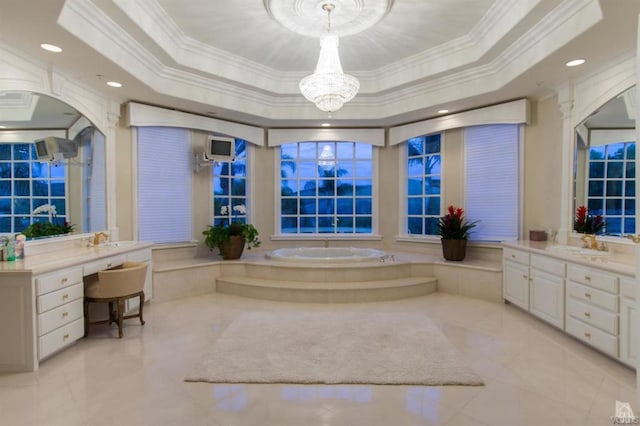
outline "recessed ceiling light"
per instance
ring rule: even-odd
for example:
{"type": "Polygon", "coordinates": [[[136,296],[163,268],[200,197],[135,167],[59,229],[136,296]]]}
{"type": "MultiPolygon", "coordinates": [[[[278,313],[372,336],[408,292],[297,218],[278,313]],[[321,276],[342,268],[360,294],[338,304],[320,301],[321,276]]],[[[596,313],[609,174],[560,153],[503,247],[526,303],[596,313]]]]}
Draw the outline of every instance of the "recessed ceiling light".
{"type": "Polygon", "coordinates": [[[106,84],[111,87],[118,88],[122,87],[122,84],[118,82],[114,81],[108,81],[106,84]]]}
{"type": "Polygon", "coordinates": [[[565,64],[568,67],[573,67],[581,65],[585,63],[585,59],[575,59],[570,61],[565,64]]]}
{"type": "Polygon", "coordinates": [[[58,53],[62,52],[62,48],[59,47],[55,45],[44,43],[43,43],[39,45],[41,48],[50,52],[58,53]]]}
{"type": "Polygon", "coordinates": [[[449,110],[447,109],[442,109],[437,111],[439,115],[440,114],[444,114],[449,112],[449,110]]]}
{"type": "Polygon", "coordinates": [[[322,123],[321,126],[324,127],[329,127],[332,125],[329,123],[322,123]]]}

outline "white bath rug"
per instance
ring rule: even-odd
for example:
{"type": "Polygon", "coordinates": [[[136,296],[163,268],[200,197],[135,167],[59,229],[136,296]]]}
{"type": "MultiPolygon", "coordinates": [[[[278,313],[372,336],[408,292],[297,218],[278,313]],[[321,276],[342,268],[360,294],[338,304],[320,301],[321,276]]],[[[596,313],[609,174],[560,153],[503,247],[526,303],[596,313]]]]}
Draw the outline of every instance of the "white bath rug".
{"type": "Polygon", "coordinates": [[[482,385],[483,381],[467,364],[461,355],[427,316],[417,313],[379,313],[255,312],[242,314],[214,341],[201,360],[186,377],[185,381],[199,381],[219,383],[283,383],[366,384],[444,385],[482,385]]]}

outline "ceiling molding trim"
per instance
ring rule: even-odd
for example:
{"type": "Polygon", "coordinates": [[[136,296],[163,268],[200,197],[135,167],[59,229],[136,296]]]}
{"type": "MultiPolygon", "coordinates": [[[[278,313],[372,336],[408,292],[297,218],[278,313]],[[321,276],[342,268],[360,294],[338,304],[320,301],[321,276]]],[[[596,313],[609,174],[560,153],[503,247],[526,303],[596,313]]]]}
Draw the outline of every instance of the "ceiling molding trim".
{"type": "Polygon", "coordinates": [[[441,117],[401,126],[393,127],[389,128],[389,143],[391,146],[399,144],[411,138],[458,128],[480,125],[495,124],[523,124],[528,122],[529,118],[529,102],[525,99],[519,100],[441,117]]]}
{"type": "Polygon", "coordinates": [[[259,146],[264,146],[265,142],[264,137],[264,130],[259,127],[246,125],[197,115],[153,106],[131,102],[126,105],[125,125],[129,127],[133,126],[140,127],[154,126],[167,127],[173,127],[202,130],[232,137],[240,138],[259,146]]]}
{"type": "Polygon", "coordinates": [[[312,129],[268,129],[268,146],[271,147],[279,146],[283,144],[305,141],[321,142],[332,141],[349,141],[367,143],[374,146],[383,147],[385,144],[385,130],[381,128],[377,129],[339,129],[316,128],[312,129]]]}

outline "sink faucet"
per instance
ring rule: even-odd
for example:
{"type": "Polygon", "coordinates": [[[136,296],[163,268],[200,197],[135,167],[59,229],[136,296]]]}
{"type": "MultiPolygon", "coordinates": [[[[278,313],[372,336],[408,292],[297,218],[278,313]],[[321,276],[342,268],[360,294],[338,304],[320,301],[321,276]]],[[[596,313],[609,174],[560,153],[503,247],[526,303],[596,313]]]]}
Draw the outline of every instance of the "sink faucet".
{"type": "Polygon", "coordinates": [[[580,238],[583,242],[583,248],[598,250],[598,243],[595,235],[584,235],[580,238]]]}
{"type": "Polygon", "coordinates": [[[109,235],[107,233],[103,232],[96,232],[94,235],[93,242],[93,246],[101,244],[99,243],[107,242],[109,237],[109,235]]]}

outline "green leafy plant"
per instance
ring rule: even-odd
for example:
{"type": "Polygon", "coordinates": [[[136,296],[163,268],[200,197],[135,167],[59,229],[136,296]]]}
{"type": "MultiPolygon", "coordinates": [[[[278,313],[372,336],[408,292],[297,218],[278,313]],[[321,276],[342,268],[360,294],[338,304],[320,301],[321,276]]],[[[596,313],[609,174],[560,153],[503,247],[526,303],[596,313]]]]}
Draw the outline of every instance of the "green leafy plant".
{"type": "Polygon", "coordinates": [[[35,222],[31,224],[25,229],[20,232],[28,238],[34,238],[48,236],[52,236],[70,233],[74,231],[74,225],[67,222],[58,220],[56,216],[56,209],[55,205],[45,204],[36,208],[31,214],[34,215],[38,215],[46,212],[49,216],[49,221],[35,222]]]}
{"type": "MultiPolygon", "coordinates": [[[[204,244],[211,250],[217,247],[220,255],[224,255],[220,250],[222,243],[230,241],[230,236],[240,236],[244,238],[246,248],[249,249],[260,246],[261,242],[258,237],[259,233],[254,225],[236,221],[232,223],[220,223],[214,226],[209,225],[203,233],[205,235],[204,244]]],[[[238,206],[234,206],[233,210],[243,214],[247,212],[243,204],[238,206]]],[[[222,206],[221,213],[225,216],[229,211],[228,206],[222,206]]]]}
{"type": "Polygon", "coordinates": [[[464,210],[461,208],[457,208],[452,205],[448,207],[448,213],[444,216],[440,217],[438,226],[440,235],[442,239],[468,239],[470,233],[469,231],[476,226],[479,221],[469,222],[464,218],[464,210]]]}

